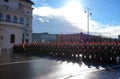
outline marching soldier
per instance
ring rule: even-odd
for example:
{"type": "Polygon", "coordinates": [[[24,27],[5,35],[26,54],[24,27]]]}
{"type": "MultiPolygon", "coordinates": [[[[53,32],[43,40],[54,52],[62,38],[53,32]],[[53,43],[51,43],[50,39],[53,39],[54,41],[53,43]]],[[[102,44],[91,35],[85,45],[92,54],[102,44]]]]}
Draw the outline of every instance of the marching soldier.
{"type": "Polygon", "coordinates": [[[97,55],[98,59],[98,60],[102,61],[102,50],[101,45],[99,45],[98,50],[97,54],[98,52],[98,57],[97,55]]]}

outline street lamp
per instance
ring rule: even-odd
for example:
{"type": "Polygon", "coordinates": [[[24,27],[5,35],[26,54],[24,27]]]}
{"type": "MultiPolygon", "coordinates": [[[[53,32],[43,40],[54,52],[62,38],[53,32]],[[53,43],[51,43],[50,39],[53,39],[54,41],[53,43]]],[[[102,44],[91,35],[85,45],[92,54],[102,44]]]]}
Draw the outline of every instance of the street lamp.
{"type": "Polygon", "coordinates": [[[87,33],[89,36],[89,19],[90,15],[92,15],[90,7],[89,9],[88,7],[85,11],[86,14],[87,12],[87,33]]]}

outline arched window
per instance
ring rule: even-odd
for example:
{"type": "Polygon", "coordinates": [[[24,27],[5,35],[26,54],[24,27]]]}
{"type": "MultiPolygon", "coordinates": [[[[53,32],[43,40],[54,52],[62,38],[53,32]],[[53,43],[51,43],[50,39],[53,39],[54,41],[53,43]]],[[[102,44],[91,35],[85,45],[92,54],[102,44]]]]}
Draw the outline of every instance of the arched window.
{"type": "Polygon", "coordinates": [[[10,15],[6,15],[6,22],[10,22],[10,15]]]}
{"type": "Polygon", "coordinates": [[[4,20],[3,19],[3,15],[4,14],[0,13],[0,21],[4,20]]]}
{"type": "Polygon", "coordinates": [[[29,42],[29,40],[27,38],[26,41],[27,45],[29,42]]]}
{"type": "Polygon", "coordinates": [[[13,34],[11,34],[10,38],[10,42],[13,43],[15,43],[15,35],[13,34]]]}
{"type": "Polygon", "coordinates": [[[22,38],[24,38],[25,37],[23,32],[22,38]]]}
{"type": "Polygon", "coordinates": [[[4,0],[6,2],[10,2],[8,0],[4,0]]]}
{"type": "Polygon", "coordinates": [[[17,23],[17,17],[15,15],[13,18],[13,22],[16,23],[17,23]]]}
{"type": "Polygon", "coordinates": [[[20,24],[24,24],[24,20],[23,17],[20,17],[20,24]]]}

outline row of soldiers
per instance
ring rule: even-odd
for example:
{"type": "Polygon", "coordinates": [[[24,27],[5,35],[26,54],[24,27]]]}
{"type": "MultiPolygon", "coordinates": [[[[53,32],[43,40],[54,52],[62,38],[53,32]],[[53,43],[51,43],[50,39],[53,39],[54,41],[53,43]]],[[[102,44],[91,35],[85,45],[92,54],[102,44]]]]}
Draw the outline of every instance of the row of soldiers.
{"type": "Polygon", "coordinates": [[[30,54],[30,52],[33,54],[41,55],[39,54],[45,55],[60,56],[68,58],[77,58],[88,59],[100,61],[111,62],[113,62],[117,60],[118,62],[120,55],[120,45],[58,45],[56,44],[52,45],[48,44],[42,45],[37,44],[39,45],[29,45],[21,46],[23,45],[15,46],[14,47],[14,51],[18,52],[22,51],[21,52],[25,51],[26,53],[30,54]]]}

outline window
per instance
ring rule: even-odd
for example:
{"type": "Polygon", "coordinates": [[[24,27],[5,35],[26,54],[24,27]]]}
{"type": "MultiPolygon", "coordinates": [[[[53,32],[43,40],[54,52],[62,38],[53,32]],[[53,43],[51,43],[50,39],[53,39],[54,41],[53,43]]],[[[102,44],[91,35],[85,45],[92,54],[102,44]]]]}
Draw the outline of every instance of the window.
{"type": "Polygon", "coordinates": [[[20,6],[18,7],[22,7],[22,4],[21,3],[17,4],[20,6]]]}
{"type": "Polygon", "coordinates": [[[4,0],[4,2],[9,2],[9,0],[4,0]]]}
{"type": "Polygon", "coordinates": [[[27,38],[26,41],[27,45],[29,42],[29,40],[27,38]]]}
{"type": "Polygon", "coordinates": [[[8,9],[8,6],[5,6],[4,9],[8,9]]]}
{"type": "Polygon", "coordinates": [[[26,35],[27,36],[29,36],[28,32],[26,35]]]}
{"type": "Polygon", "coordinates": [[[17,17],[15,15],[13,18],[13,22],[16,23],[17,23],[17,17]]]}
{"type": "Polygon", "coordinates": [[[3,15],[4,14],[0,13],[0,21],[4,20],[3,19],[3,15]]]}
{"type": "Polygon", "coordinates": [[[28,14],[31,12],[27,11],[27,15],[28,14]]]}
{"type": "Polygon", "coordinates": [[[15,35],[13,34],[11,34],[10,38],[10,42],[13,43],[15,43],[15,35]]]}
{"type": "Polygon", "coordinates": [[[24,34],[23,32],[22,38],[24,39],[24,34]]]}
{"type": "Polygon", "coordinates": [[[3,36],[0,37],[1,39],[2,40],[3,40],[3,36]]]}
{"type": "Polygon", "coordinates": [[[22,45],[24,42],[24,34],[23,32],[22,39],[22,45]]]}
{"type": "Polygon", "coordinates": [[[29,21],[29,18],[27,18],[27,21],[29,21]]]}
{"type": "Polygon", "coordinates": [[[26,26],[29,27],[29,23],[27,23],[26,26]]]}
{"type": "Polygon", "coordinates": [[[24,24],[24,20],[23,17],[20,17],[20,24],[24,24]]]}
{"type": "Polygon", "coordinates": [[[6,15],[6,22],[10,22],[10,15],[6,15]]]}

